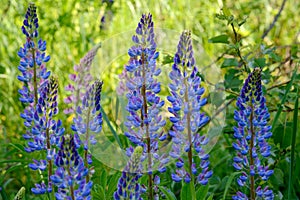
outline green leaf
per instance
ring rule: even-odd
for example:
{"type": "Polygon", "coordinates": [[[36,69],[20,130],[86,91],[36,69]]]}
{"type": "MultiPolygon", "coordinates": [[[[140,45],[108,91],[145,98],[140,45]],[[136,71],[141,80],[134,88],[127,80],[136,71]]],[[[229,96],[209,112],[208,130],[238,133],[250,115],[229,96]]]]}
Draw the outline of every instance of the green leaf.
{"type": "Polygon", "coordinates": [[[164,65],[169,64],[174,62],[173,59],[174,59],[173,56],[167,55],[163,57],[162,65],[163,64],[164,65]]]}
{"type": "Polygon", "coordinates": [[[195,196],[195,191],[192,191],[192,189],[193,185],[190,184],[194,184],[192,182],[188,183],[183,182],[182,190],[181,191],[180,195],[180,199],[184,200],[183,199],[195,200],[196,194],[195,196]]]}
{"type": "Polygon", "coordinates": [[[254,62],[255,67],[258,67],[263,68],[265,65],[266,67],[266,59],[264,58],[256,58],[255,57],[254,62]]]}
{"type": "Polygon", "coordinates": [[[207,200],[213,200],[213,198],[214,194],[211,194],[207,200]]]}
{"type": "Polygon", "coordinates": [[[272,58],[275,62],[281,62],[282,58],[277,54],[273,52],[272,51],[269,55],[271,59],[272,58]]]}
{"type": "Polygon", "coordinates": [[[196,199],[199,200],[206,200],[206,198],[208,191],[209,187],[208,184],[203,186],[202,186],[197,190],[196,195],[196,199]]]}
{"type": "Polygon", "coordinates": [[[226,35],[222,34],[224,35],[220,35],[209,39],[208,42],[211,43],[224,43],[228,44],[229,43],[228,39],[229,37],[230,36],[226,35]]]}
{"type": "Polygon", "coordinates": [[[93,187],[92,195],[94,199],[99,199],[104,200],[106,199],[105,195],[105,191],[103,187],[101,185],[97,184],[96,183],[93,187]]]}
{"type": "Polygon", "coordinates": [[[114,137],[118,143],[121,148],[123,148],[119,137],[117,133],[113,127],[112,126],[108,117],[102,107],[101,108],[101,112],[103,116],[103,117],[112,133],[114,137]]]}
{"type": "Polygon", "coordinates": [[[273,132],[275,128],[278,120],[283,108],[283,104],[284,105],[286,101],[287,95],[289,92],[292,86],[297,74],[297,70],[299,66],[298,64],[294,70],[292,77],[289,83],[286,87],[284,96],[283,97],[279,106],[278,107],[278,111],[277,111],[272,124],[272,130],[273,132]]]}
{"type": "Polygon", "coordinates": [[[223,92],[211,92],[210,95],[210,100],[211,104],[215,105],[217,108],[221,106],[224,102],[224,97],[223,92]]]}
{"type": "Polygon", "coordinates": [[[286,149],[289,145],[290,147],[290,143],[292,135],[292,122],[286,122],[285,124],[281,124],[277,126],[273,132],[274,137],[274,143],[277,144],[279,143],[281,148],[284,149],[286,149]]]}
{"type": "Polygon", "coordinates": [[[284,174],[281,169],[277,168],[275,168],[274,171],[273,175],[270,178],[271,183],[272,181],[272,185],[277,186],[277,189],[280,185],[281,187],[284,183],[284,174]]]}
{"type": "Polygon", "coordinates": [[[174,193],[169,190],[168,190],[164,187],[163,186],[159,186],[160,191],[165,195],[166,199],[167,200],[176,200],[176,197],[174,193]]]}
{"type": "Polygon", "coordinates": [[[113,193],[115,192],[117,188],[117,184],[119,179],[121,175],[120,173],[117,173],[109,177],[107,187],[107,192],[106,194],[108,195],[106,195],[110,200],[110,197],[113,197],[113,193]]]}
{"type": "Polygon", "coordinates": [[[1,196],[3,200],[8,200],[9,199],[3,187],[0,191],[1,196]]]}
{"type": "Polygon", "coordinates": [[[102,169],[102,172],[100,177],[100,181],[103,187],[105,188],[107,185],[107,173],[105,169],[102,169]]]}
{"type": "Polygon", "coordinates": [[[225,75],[225,80],[224,84],[226,89],[232,89],[234,91],[239,91],[239,89],[240,85],[244,82],[243,81],[239,79],[239,77],[240,71],[237,70],[233,68],[230,68],[225,75]]]}
{"type": "Polygon", "coordinates": [[[226,184],[224,193],[223,194],[223,200],[227,199],[226,198],[227,193],[230,186],[231,186],[232,182],[236,175],[240,174],[240,172],[236,172],[232,173],[228,179],[226,184]]]}
{"type": "Polygon", "coordinates": [[[222,62],[221,68],[231,67],[234,66],[238,66],[239,63],[238,62],[236,58],[226,58],[223,63],[222,62]]]}

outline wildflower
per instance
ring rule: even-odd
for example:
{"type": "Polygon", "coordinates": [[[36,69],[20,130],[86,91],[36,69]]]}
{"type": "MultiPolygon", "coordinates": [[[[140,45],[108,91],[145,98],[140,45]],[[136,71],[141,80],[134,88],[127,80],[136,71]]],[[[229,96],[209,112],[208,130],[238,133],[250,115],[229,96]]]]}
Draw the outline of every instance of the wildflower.
{"type": "Polygon", "coordinates": [[[100,45],[98,45],[92,49],[80,60],[80,64],[74,66],[74,71],[77,73],[71,74],[69,75],[69,79],[75,83],[73,84],[68,84],[65,88],[65,90],[71,92],[69,96],[64,99],[65,104],[71,104],[71,107],[68,108],[64,110],[65,115],[66,114],[72,113],[75,111],[86,92],[86,88],[89,88],[90,83],[93,79],[92,75],[90,73],[90,69],[93,61],[99,48],[100,48],[100,45]]]}
{"type": "MultiPolygon", "coordinates": [[[[234,118],[238,125],[237,127],[234,127],[234,136],[236,140],[232,147],[237,151],[237,153],[233,160],[234,161],[233,165],[236,170],[242,172],[240,176],[237,180],[238,185],[242,188],[249,188],[250,198],[255,200],[257,196],[264,199],[273,199],[275,194],[266,186],[261,185],[260,183],[264,183],[273,174],[273,170],[269,169],[266,163],[266,158],[270,156],[270,150],[271,148],[267,141],[272,135],[271,130],[271,126],[267,125],[267,120],[269,119],[270,115],[266,106],[266,100],[262,93],[261,74],[261,68],[255,68],[253,72],[249,74],[248,78],[246,80],[238,98],[236,104],[238,108],[234,113],[234,118]]],[[[241,192],[238,192],[232,199],[248,199],[248,195],[241,192]]]]}
{"type": "Polygon", "coordinates": [[[20,100],[22,103],[29,104],[33,103],[36,104],[38,99],[38,88],[47,80],[50,75],[50,70],[49,72],[44,64],[50,60],[50,56],[45,54],[46,46],[46,41],[39,39],[36,43],[36,39],[38,36],[38,20],[35,5],[31,2],[26,12],[25,18],[23,22],[22,31],[26,36],[26,41],[24,45],[20,49],[18,52],[18,56],[20,57],[20,63],[18,68],[21,73],[17,79],[24,83],[23,88],[19,90],[20,96],[21,94],[20,100]]]}
{"type": "Polygon", "coordinates": [[[144,191],[144,190],[138,181],[139,179],[142,175],[142,166],[140,161],[142,153],[143,153],[143,148],[139,145],[138,148],[137,146],[132,154],[130,159],[122,172],[122,174],[118,182],[117,191],[115,191],[114,195],[114,199],[117,200],[126,200],[124,199],[133,200],[142,200],[141,195],[144,191]]]}
{"type": "Polygon", "coordinates": [[[129,63],[125,67],[127,75],[127,83],[126,81],[127,92],[126,96],[128,100],[126,108],[129,114],[125,123],[128,130],[125,132],[125,136],[133,143],[144,148],[144,153],[141,157],[142,161],[147,160],[147,165],[146,169],[149,176],[149,198],[152,199],[153,179],[152,175],[154,163],[157,161],[158,171],[163,172],[166,170],[165,165],[168,160],[164,154],[159,155],[158,141],[162,141],[166,138],[163,132],[162,128],[166,123],[160,114],[160,110],[164,104],[158,95],[161,89],[160,84],[155,77],[159,75],[161,71],[156,65],[156,60],[160,54],[156,50],[156,44],[154,40],[154,28],[151,14],[143,14],[136,30],[136,35],[132,36],[132,41],[136,44],[127,51],[130,57],[129,63]]]}
{"type": "Polygon", "coordinates": [[[92,181],[86,182],[85,178],[88,174],[89,170],[84,166],[84,162],[78,152],[77,147],[74,140],[74,136],[71,135],[61,136],[60,147],[58,152],[55,156],[55,164],[58,168],[56,169],[55,174],[50,177],[52,181],[58,188],[58,190],[55,194],[56,199],[59,200],[69,199],[73,200],[78,199],[91,199],[90,195],[92,186],[93,185],[92,181]]]}
{"type": "Polygon", "coordinates": [[[52,76],[49,81],[50,71],[49,72],[44,64],[50,60],[50,56],[45,54],[46,46],[46,41],[40,40],[42,39],[37,40],[38,36],[38,29],[39,25],[35,5],[30,3],[23,22],[22,31],[26,38],[26,42],[17,53],[20,58],[20,63],[18,68],[21,73],[17,79],[24,83],[23,87],[19,90],[20,100],[26,106],[21,116],[25,120],[24,123],[27,132],[23,135],[24,139],[28,140],[28,146],[24,148],[26,152],[45,151],[47,155],[46,159],[36,160],[29,164],[29,167],[33,170],[39,170],[44,171],[48,170],[48,185],[42,182],[41,184],[37,184],[30,190],[35,194],[42,194],[52,191],[52,184],[50,178],[52,174],[52,164],[53,156],[55,153],[55,148],[54,148],[58,141],[58,137],[64,133],[64,129],[60,120],[56,121],[53,117],[58,113],[57,102],[57,96],[58,86],[57,81],[52,76]]]}
{"type": "Polygon", "coordinates": [[[37,184],[35,189],[33,187],[32,192],[36,194],[42,194],[46,192],[46,191],[51,192],[52,190],[52,186],[50,178],[52,174],[52,169],[53,165],[52,163],[53,157],[55,153],[55,148],[59,141],[59,137],[63,134],[65,130],[62,126],[62,122],[60,120],[56,121],[53,117],[58,113],[57,102],[57,97],[58,87],[57,80],[52,77],[51,76],[50,80],[39,89],[39,97],[38,102],[34,109],[30,111],[27,111],[21,114],[21,117],[25,119],[25,123],[24,123],[27,127],[26,134],[22,135],[28,142],[28,146],[24,149],[30,153],[36,151],[45,151],[47,154],[46,159],[38,160],[33,160],[34,162],[29,164],[29,167],[33,170],[39,170],[44,171],[48,170],[48,186],[47,191],[43,185],[37,184]]]}
{"type": "Polygon", "coordinates": [[[177,51],[174,57],[174,63],[172,67],[172,70],[169,75],[171,82],[169,85],[171,95],[167,97],[168,101],[173,105],[167,109],[172,115],[169,119],[173,125],[169,133],[172,137],[173,144],[170,156],[177,159],[176,166],[177,168],[176,173],[172,174],[172,179],[176,182],[183,180],[187,183],[193,180],[193,176],[197,176],[196,181],[201,184],[206,185],[213,172],[209,168],[209,155],[205,153],[203,148],[208,142],[208,138],[198,133],[198,129],[204,126],[209,120],[205,113],[201,113],[200,110],[206,103],[207,99],[202,97],[204,89],[201,85],[201,79],[198,75],[198,69],[195,63],[190,31],[184,31],[180,37],[180,40],[177,47],[177,51]],[[194,150],[198,158],[201,160],[199,166],[196,166],[194,159],[193,150],[194,150]],[[184,166],[187,163],[189,170],[187,171],[184,166]],[[187,153],[188,161],[186,161],[184,157],[187,153]]]}
{"type": "MultiPolygon", "coordinates": [[[[73,119],[73,123],[72,128],[76,133],[74,136],[77,147],[82,142],[84,146],[84,157],[85,167],[88,168],[88,165],[92,163],[91,155],[88,152],[89,148],[89,144],[95,145],[96,141],[95,134],[100,132],[102,128],[102,117],[100,101],[101,99],[101,93],[103,82],[96,80],[89,88],[83,98],[81,106],[78,106],[76,110],[77,116],[73,119]],[[78,136],[82,136],[80,140],[78,136]]],[[[87,176],[87,180],[88,178],[90,176],[87,176]]]]}

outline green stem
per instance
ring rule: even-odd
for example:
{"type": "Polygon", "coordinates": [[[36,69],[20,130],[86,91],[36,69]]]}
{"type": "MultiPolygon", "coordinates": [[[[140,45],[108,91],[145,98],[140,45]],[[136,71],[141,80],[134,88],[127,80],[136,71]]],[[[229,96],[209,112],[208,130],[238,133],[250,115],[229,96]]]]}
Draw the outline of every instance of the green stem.
{"type": "MultiPolygon", "coordinates": [[[[254,116],[254,107],[252,101],[252,96],[250,99],[251,114],[250,115],[250,130],[251,134],[250,149],[250,167],[253,166],[254,166],[254,160],[252,152],[254,145],[254,137],[255,135],[253,122],[254,116]]],[[[255,185],[254,176],[250,175],[250,198],[251,200],[255,200],[255,185]]]]}
{"type": "Polygon", "coordinates": [[[248,68],[246,63],[241,54],[241,52],[239,46],[237,46],[239,42],[237,33],[236,31],[233,23],[231,23],[231,26],[234,34],[235,40],[236,50],[237,54],[241,61],[244,67],[244,69],[246,72],[250,72],[249,68],[248,68]]]}
{"type": "MultiPolygon", "coordinates": [[[[90,114],[90,110],[92,109],[88,108],[87,118],[86,127],[87,125],[86,138],[87,146],[89,146],[89,130],[90,114]]],[[[88,167],[88,149],[84,150],[84,164],[86,169],[88,169],[89,165],[88,167]]],[[[89,174],[87,174],[86,179],[86,183],[88,183],[90,179],[89,174]]]]}
{"type": "Polygon", "coordinates": [[[291,200],[291,194],[293,179],[294,162],[295,156],[295,146],[297,130],[298,122],[298,111],[299,99],[299,95],[297,95],[295,103],[295,106],[293,120],[293,132],[291,144],[291,148],[290,163],[289,175],[288,192],[288,200],[291,200]]]}
{"type": "MultiPolygon", "coordinates": [[[[147,108],[146,89],[146,74],[145,65],[144,65],[146,61],[144,53],[142,53],[142,57],[143,69],[142,73],[143,79],[143,85],[141,91],[141,92],[143,99],[143,103],[144,116],[143,113],[141,113],[141,117],[142,123],[141,125],[143,128],[144,124],[144,117],[145,115],[146,120],[148,118],[147,115],[147,108]]],[[[149,130],[149,125],[147,122],[145,129],[146,127],[146,141],[147,145],[148,163],[148,169],[151,169],[152,164],[151,147],[151,142],[149,130]]],[[[149,171],[148,174],[148,182],[149,196],[149,200],[153,200],[153,179],[152,172],[149,171]]]]}
{"type": "MultiPolygon", "coordinates": [[[[186,102],[188,106],[187,121],[187,127],[189,146],[188,158],[189,162],[189,172],[191,177],[190,188],[191,190],[192,200],[194,200],[196,199],[195,194],[195,189],[194,176],[192,172],[193,157],[192,148],[192,139],[191,122],[191,112],[189,103],[188,92],[189,87],[187,82],[187,78],[188,77],[184,78],[185,92],[184,96],[185,102],[186,102]]],[[[184,65],[184,75],[186,72],[186,68],[184,65]]]]}
{"type": "MultiPolygon", "coordinates": [[[[38,97],[37,84],[37,74],[36,70],[37,72],[35,57],[35,50],[33,47],[31,50],[33,62],[33,79],[34,95],[34,105],[36,105],[38,101],[38,97]]],[[[31,38],[30,39],[31,41],[31,38]]]]}
{"type": "MultiPolygon", "coordinates": [[[[53,168],[52,159],[51,159],[49,160],[48,161],[48,184],[51,182],[51,178],[53,171],[52,172],[53,168]]],[[[50,150],[51,149],[50,138],[49,128],[47,128],[46,131],[46,138],[47,146],[47,150],[50,150]]],[[[49,199],[53,199],[51,200],[55,199],[54,194],[54,190],[53,185],[51,185],[52,189],[52,191],[50,195],[51,198],[49,199]]],[[[48,121],[48,117],[46,117],[46,121],[48,121]]]]}
{"type": "MultiPolygon", "coordinates": [[[[70,191],[72,200],[75,200],[74,189],[73,185],[70,185],[70,191]]],[[[68,164],[69,162],[67,169],[69,177],[70,175],[71,177],[70,168],[70,162],[68,159],[68,164]]]]}

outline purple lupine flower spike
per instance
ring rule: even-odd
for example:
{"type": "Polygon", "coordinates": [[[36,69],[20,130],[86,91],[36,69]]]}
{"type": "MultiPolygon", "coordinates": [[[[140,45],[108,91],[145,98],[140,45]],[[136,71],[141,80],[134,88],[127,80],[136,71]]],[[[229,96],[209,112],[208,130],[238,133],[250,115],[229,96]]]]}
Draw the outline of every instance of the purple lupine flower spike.
{"type": "Polygon", "coordinates": [[[51,179],[54,185],[58,186],[58,190],[55,194],[56,199],[60,200],[69,199],[80,199],[85,200],[91,199],[91,189],[94,182],[90,181],[86,182],[86,177],[90,171],[84,166],[84,162],[78,152],[76,143],[75,143],[73,135],[66,135],[61,137],[60,148],[55,156],[55,164],[57,168],[54,175],[51,176],[51,179]]]}
{"type": "Polygon", "coordinates": [[[158,171],[163,172],[166,170],[165,165],[168,161],[165,154],[159,154],[158,142],[166,139],[165,135],[162,129],[166,123],[163,119],[160,111],[164,104],[164,101],[157,95],[160,93],[161,87],[156,78],[162,71],[156,65],[156,61],[160,53],[156,51],[156,47],[153,22],[151,14],[143,14],[136,30],[136,34],[132,38],[132,40],[135,44],[127,51],[130,58],[129,63],[125,66],[126,74],[126,96],[128,100],[126,108],[129,114],[125,123],[127,129],[125,135],[133,144],[144,147],[144,153],[141,159],[147,161],[147,169],[145,169],[149,175],[149,199],[152,199],[153,179],[152,175],[154,163],[158,163],[158,171]]]}
{"type": "Polygon", "coordinates": [[[180,37],[180,40],[177,47],[177,51],[174,57],[174,63],[172,67],[172,70],[169,75],[171,82],[169,85],[171,95],[167,97],[168,101],[173,105],[167,109],[172,115],[169,119],[173,125],[169,133],[172,137],[173,144],[170,156],[177,159],[176,166],[177,168],[176,173],[172,174],[172,179],[176,182],[183,180],[188,183],[192,180],[192,176],[197,176],[196,181],[203,185],[207,184],[208,180],[212,175],[212,171],[209,168],[209,155],[205,152],[203,147],[208,143],[208,138],[198,133],[198,129],[204,126],[210,119],[205,114],[200,112],[201,107],[205,105],[208,99],[202,97],[204,89],[201,85],[201,78],[197,75],[198,69],[195,63],[194,55],[192,46],[191,31],[184,31],[180,37]],[[195,166],[194,159],[195,155],[200,158],[201,161],[199,166],[195,166]],[[188,157],[188,162],[181,156],[186,154],[188,157]],[[188,171],[184,168],[186,162],[189,169],[188,171]],[[196,154],[193,155],[194,150],[196,154]]]}
{"type": "Polygon", "coordinates": [[[80,64],[79,65],[75,65],[74,68],[75,73],[69,75],[69,79],[73,82],[75,83],[71,84],[68,84],[65,88],[65,90],[70,92],[71,94],[64,99],[65,104],[70,104],[70,107],[64,110],[64,114],[74,113],[74,112],[78,106],[86,92],[86,88],[88,88],[93,78],[90,72],[90,69],[93,61],[99,48],[100,48],[100,45],[98,45],[92,49],[80,60],[80,64]]]}
{"type": "Polygon", "coordinates": [[[51,77],[49,81],[45,84],[39,88],[39,97],[38,102],[34,110],[30,112],[21,114],[25,120],[25,124],[27,124],[27,131],[23,136],[28,142],[28,146],[24,148],[29,153],[37,151],[45,151],[47,155],[46,159],[39,160],[33,160],[35,161],[28,166],[33,170],[38,170],[44,171],[48,170],[48,188],[41,187],[44,185],[37,184],[36,188],[32,188],[32,192],[36,194],[41,194],[52,191],[52,186],[50,178],[52,174],[53,164],[53,157],[55,153],[55,148],[58,144],[59,138],[65,131],[60,120],[56,121],[54,118],[58,112],[57,103],[57,97],[58,87],[57,80],[51,77]]]}
{"type": "MultiPolygon", "coordinates": [[[[88,89],[83,97],[81,105],[77,107],[76,111],[77,115],[73,120],[72,129],[76,132],[74,136],[75,137],[75,141],[79,146],[82,142],[84,146],[84,160],[86,169],[92,162],[91,156],[88,152],[90,144],[92,145],[96,144],[95,134],[99,133],[102,129],[102,123],[103,123],[102,119],[101,106],[100,104],[102,87],[103,83],[102,81],[96,80],[88,89]]],[[[86,179],[88,180],[89,175],[86,179]]]]}
{"type": "Polygon", "coordinates": [[[140,200],[144,199],[140,196],[144,191],[143,187],[139,184],[138,180],[142,175],[142,171],[141,156],[143,152],[143,148],[141,146],[137,146],[132,154],[130,159],[122,172],[122,174],[118,182],[117,190],[116,190],[114,194],[114,200],[131,199],[140,200]]]}
{"type": "MultiPolygon", "coordinates": [[[[159,142],[166,139],[163,128],[166,123],[161,116],[160,111],[164,104],[164,102],[158,95],[160,92],[160,84],[156,78],[162,71],[156,66],[156,61],[159,55],[156,49],[153,21],[152,20],[152,15],[150,14],[143,14],[136,30],[136,34],[132,38],[134,45],[127,51],[130,58],[127,64],[124,68],[122,75],[123,79],[117,91],[119,95],[125,93],[128,100],[126,108],[129,114],[126,119],[125,124],[127,128],[125,135],[133,144],[143,147],[143,153],[141,157],[141,161],[145,161],[147,167],[143,168],[148,172],[148,193],[149,199],[153,199],[154,195],[152,190],[156,187],[152,185],[159,182],[154,180],[153,174],[155,164],[159,172],[164,172],[166,169],[165,165],[169,160],[167,155],[163,153],[159,153],[159,142]]],[[[127,150],[127,155],[130,157],[133,151],[129,151],[132,147],[127,150]]]]}
{"type": "Polygon", "coordinates": [[[48,186],[43,182],[40,184],[35,184],[35,188],[30,189],[35,194],[43,194],[47,192],[52,192],[52,184],[50,178],[52,171],[52,164],[53,156],[55,153],[55,146],[57,143],[59,136],[63,134],[64,129],[60,120],[56,121],[53,117],[58,113],[57,102],[57,93],[58,87],[57,82],[54,78],[48,79],[50,75],[50,71],[47,71],[45,63],[50,60],[50,56],[45,54],[46,46],[46,42],[40,39],[38,41],[38,29],[39,25],[36,10],[34,3],[30,3],[23,22],[22,31],[26,37],[26,42],[17,53],[20,58],[20,63],[18,68],[21,73],[17,78],[25,85],[19,90],[20,100],[26,106],[23,113],[21,113],[21,117],[25,120],[24,124],[26,128],[26,133],[23,135],[24,139],[28,140],[28,144],[24,151],[30,152],[39,151],[44,151],[48,154],[45,159],[35,160],[28,166],[33,170],[39,170],[44,171],[48,170],[48,186]]]}
{"type": "Polygon", "coordinates": [[[47,80],[50,75],[50,70],[49,72],[44,64],[50,60],[50,56],[45,54],[46,46],[46,42],[40,39],[36,43],[36,39],[38,36],[38,20],[36,10],[36,6],[31,2],[26,12],[25,18],[23,22],[22,31],[26,36],[26,41],[24,45],[20,49],[18,52],[18,56],[20,57],[20,63],[18,68],[21,73],[17,79],[24,83],[23,88],[19,90],[20,96],[20,101],[29,105],[32,103],[36,104],[38,99],[38,88],[47,80]]]}
{"type": "Polygon", "coordinates": [[[271,148],[267,141],[272,135],[271,130],[271,126],[267,125],[267,120],[269,119],[270,115],[266,106],[266,100],[262,93],[261,74],[261,68],[255,68],[253,72],[249,74],[248,78],[246,80],[238,98],[236,104],[238,108],[234,113],[234,118],[238,125],[237,127],[234,127],[234,137],[236,141],[233,146],[237,153],[233,160],[234,161],[233,165],[236,170],[242,172],[240,176],[237,180],[238,185],[243,188],[248,188],[248,192],[246,194],[239,191],[236,195],[232,197],[234,200],[241,199],[256,199],[256,197],[267,199],[274,199],[274,194],[268,187],[266,184],[269,177],[273,174],[273,170],[268,168],[266,158],[270,156],[270,150],[271,148]]]}

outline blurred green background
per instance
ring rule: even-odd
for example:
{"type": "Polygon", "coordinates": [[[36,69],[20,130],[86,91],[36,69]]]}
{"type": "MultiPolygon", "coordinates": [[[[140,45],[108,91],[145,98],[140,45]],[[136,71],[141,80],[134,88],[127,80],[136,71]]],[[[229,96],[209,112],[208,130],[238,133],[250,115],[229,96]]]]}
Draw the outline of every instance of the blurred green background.
{"type": "MultiPolygon", "coordinates": [[[[264,32],[269,26],[282,5],[282,1],[274,0],[241,0],[237,1],[219,0],[173,0],[147,1],[139,0],[135,1],[127,0],[112,1],[42,0],[36,2],[39,21],[39,34],[42,39],[47,41],[47,53],[51,55],[51,59],[47,66],[53,73],[59,77],[60,87],[60,109],[65,108],[62,100],[66,95],[64,88],[68,82],[68,74],[73,71],[73,66],[80,61],[87,51],[101,42],[102,46],[96,58],[95,65],[101,70],[110,67],[110,73],[102,73],[101,77],[104,81],[104,97],[115,91],[118,76],[127,60],[126,51],[132,45],[131,38],[141,14],[152,12],[155,28],[167,30],[167,36],[162,43],[177,40],[181,31],[188,28],[192,31],[195,44],[201,46],[206,54],[196,56],[197,64],[200,68],[205,66],[209,67],[211,62],[220,69],[225,84],[226,102],[232,101],[242,84],[242,80],[246,77],[246,73],[241,71],[241,66],[224,65],[224,61],[229,58],[233,58],[241,62],[233,47],[239,40],[239,47],[242,55],[249,66],[257,64],[255,58],[262,58],[264,71],[264,83],[268,106],[271,112],[271,123],[278,111],[278,106],[284,96],[286,99],[273,132],[275,136],[272,145],[275,149],[273,156],[276,173],[273,187],[286,196],[289,158],[291,148],[290,143],[293,127],[293,118],[294,102],[297,97],[300,77],[298,72],[295,76],[290,89],[286,94],[287,84],[291,82],[292,75],[299,66],[300,24],[300,0],[287,0],[277,22],[265,38],[261,39],[264,32]],[[235,35],[228,21],[219,19],[216,14],[226,14],[227,9],[234,18],[237,34],[235,35]],[[228,39],[228,44],[215,44],[208,39],[224,34],[228,39]],[[225,7],[226,11],[221,9],[225,7]]],[[[26,190],[30,190],[30,172],[27,166],[31,159],[23,150],[24,142],[21,136],[24,130],[23,123],[19,116],[23,108],[18,99],[18,90],[22,84],[17,80],[19,59],[17,55],[18,48],[23,45],[25,38],[21,30],[23,20],[29,1],[2,0],[0,12],[0,180],[0,186],[9,194],[15,194],[21,186],[26,185],[26,190]]],[[[215,174],[210,191],[214,193],[216,197],[222,197],[225,185],[234,169],[229,169],[232,150],[230,143],[232,139],[230,133],[233,124],[232,115],[234,108],[234,102],[226,108],[226,125],[218,142],[212,152],[212,162],[215,169],[215,174]]],[[[176,46],[164,47],[160,49],[167,52],[160,58],[161,63],[169,65],[168,56],[175,52],[176,46]]],[[[296,145],[296,151],[297,163],[300,162],[299,156],[300,140],[298,133],[296,145]]],[[[300,178],[295,181],[294,195],[299,195],[300,187],[300,178]]],[[[113,117],[113,109],[106,111],[109,117],[113,117]]],[[[298,176],[300,169],[299,163],[295,171],[298,176]]],[[[70,119],[63,119],[68,123],[70,119]]],[[[61,111],[60,117],[64,117],[61,111]]],[[[230,192],[235,193],[233,188],[230,192]]]]}

